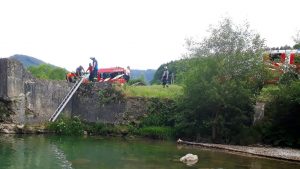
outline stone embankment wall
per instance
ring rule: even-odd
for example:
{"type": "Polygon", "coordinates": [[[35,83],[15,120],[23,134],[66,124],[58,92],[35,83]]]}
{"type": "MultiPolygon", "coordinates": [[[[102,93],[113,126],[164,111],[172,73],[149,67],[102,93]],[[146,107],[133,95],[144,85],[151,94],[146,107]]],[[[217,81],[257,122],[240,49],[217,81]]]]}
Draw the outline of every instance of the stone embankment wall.
{"type": "MultiPolygon", "coordinates": [[[[71,87],[71,85],[63,81],[53,81],[37,79],[33,77],[30,73],[25,70],[20,62],[14,60],[6,59],[0,59],[0,104],[3,111],[0,116],[1,118],[0,120],[6,123],[26,124],[30,124],[46,122],[50,117],[71,87]]],[[[71,114],[71,102],[66,108],[65,112],[71,114]]]]}
{"type": "MultiPolygon", "coordinates": [[[[43,80],[32,77],[32,75],[23,68],[22,64],[17,61],[8,59],[0,59],[0,123],[29,124],[29,125],[47,122],[67,93],[74,84],[68,83],[65,81],[43,80]]],[[[84,120],[91,122],[115,123],[128,123],[147,113],[146,99],[141,98],[131,98],[112,100],[113,101],[103,103],[99,95],[99,91],[109,88],[111,88],[111,85],[106,83],[95,83],[91,84],[82,84],[64,110],[63,116],[77,116],[84,120]]]]}
{"type": "Polygon", "coordinates": [[[147,108],[149,103],[146,98],[136,98],[138,97],[131,98],[125,97],[120,93],[112,88],[111,84],[107,83],[91,83],[89,84],[82,84],[77,91],[73,97],[72,102],[72,116],[77,116],[81,119],[90,122],[95,122],[115,124],[127,124],[135,121],[140,117],[144,116],[147,112],[147,108]]]}

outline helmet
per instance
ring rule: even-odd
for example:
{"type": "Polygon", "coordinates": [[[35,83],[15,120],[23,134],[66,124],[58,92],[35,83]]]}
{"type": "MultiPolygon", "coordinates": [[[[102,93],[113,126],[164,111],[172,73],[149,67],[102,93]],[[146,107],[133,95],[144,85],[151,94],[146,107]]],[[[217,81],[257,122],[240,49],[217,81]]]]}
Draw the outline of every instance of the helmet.
{"type": "Polygon", "coordinates": [[[167,66],[164,66],[164,69],[168,69],[167,66]]]}

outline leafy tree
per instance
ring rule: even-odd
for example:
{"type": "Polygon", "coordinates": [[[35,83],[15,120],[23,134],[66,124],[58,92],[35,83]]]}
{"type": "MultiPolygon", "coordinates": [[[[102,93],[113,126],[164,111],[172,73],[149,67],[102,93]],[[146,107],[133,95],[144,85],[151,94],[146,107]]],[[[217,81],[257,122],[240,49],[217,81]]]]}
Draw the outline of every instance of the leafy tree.
{"type": "Polygon", "coordinates": [[[300,80],[295,80],[288,84],[279,85],[279,91],[271,93],[273,100],[267,104],[265,111],[265,115],[264,119],[261,124],[260,128],[263,135],[263,140],[265,143],[282,146],[287,146],[300,147],[300,139],[299,135],[300,125],[300,80]]]}
{"type": "Polygon", "coordinates": [[[241,134],[251,126],[252,122],[254,98],[256,93],[258,93],[262,86],[264,78],[264,68],[261,59],[261,52],[265,42],[256,34],[249,30],[249,25],[247,24],[243,27],[235,26],[230,19],[226,18],[218,26],[210,28],[210,35],[201,42],[193,42],[190,47],[192,60],[190,61],[188,69],[184,76],[184,96],[181,102],[181,113],[178,115],[177,128],[179,132],[186,136],[197,138],[201,138],[210,136],[213,141],[217,142],[236,143],[240,143],[241,134]]]}
{"type": "Polygon", "coordinates": [[[64,80],[67,72],[65,69],[59,68],[55,68],[51,70],[48,76],[49,79],[56,80],[64,80]]]}
{"type": "Polygon", "coordinates": [[[35,66],[31,66],[27,69],[34,77],[42,79],[60,80],[64,80],[67,72],[68,71],[62,68],[56,67],[55,67],[51,65],[47,64],[41,64],[43,65],[35,66]]]}
{"type": "Polygon", "coordinates": [[[300,49],[300,43],[298,43],[294,45],[293,48],[294,49],[300,49]]]}

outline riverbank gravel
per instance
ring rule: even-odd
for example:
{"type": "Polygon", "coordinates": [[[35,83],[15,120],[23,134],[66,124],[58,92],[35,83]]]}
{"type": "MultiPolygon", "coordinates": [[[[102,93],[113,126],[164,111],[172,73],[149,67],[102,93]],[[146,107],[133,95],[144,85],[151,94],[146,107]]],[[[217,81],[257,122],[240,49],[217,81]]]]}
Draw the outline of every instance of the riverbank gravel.
{"type": "Polygon", "coordinates": [[[208,148],[213,148],[226,150],[235,152],[246,153],[259,156],[274,158],[292,161],[295,161],[300,162],[300,149],[282,148],[260,147],[250,146],[243,146],[231,145],[215,144],[203,143],[199,143],[184,141],[179,139],[177,142],[178,144],[182,144],[200,146],[208,148]]]}

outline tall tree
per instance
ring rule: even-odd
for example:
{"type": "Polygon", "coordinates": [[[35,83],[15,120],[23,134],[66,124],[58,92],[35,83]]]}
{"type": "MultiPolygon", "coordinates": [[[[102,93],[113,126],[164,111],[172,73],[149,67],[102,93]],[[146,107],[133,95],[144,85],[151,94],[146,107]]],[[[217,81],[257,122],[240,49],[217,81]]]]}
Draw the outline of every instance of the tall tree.
{"type": "Polygon", "coordinates": [[[182,109],[185,113],[181,115],[176,126],[185,129],[182,131],[193,131],[193,135],[201,136],[210,135],[213,141],[217,141],[234,142],[238,140],[233,138],[242,133],[243,129],[249,127],[251,124],[253,113],[253,105],[254,97],[261,87],[264,78],[263,69],[263,65],[261,61],[261,55],[264,45],[264,40],[260,38],[259,34],[254,33],[249,28],[248,23],[242,27],[236,26],[229,18],[225,18],[218,26],[210,28],[210,35],[200,42],[189,41],[191,53],[191,57],[195,59],[189,63],[189,69],[184,76],[184,96],[182,100],[182,109]]]}

